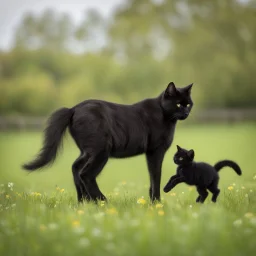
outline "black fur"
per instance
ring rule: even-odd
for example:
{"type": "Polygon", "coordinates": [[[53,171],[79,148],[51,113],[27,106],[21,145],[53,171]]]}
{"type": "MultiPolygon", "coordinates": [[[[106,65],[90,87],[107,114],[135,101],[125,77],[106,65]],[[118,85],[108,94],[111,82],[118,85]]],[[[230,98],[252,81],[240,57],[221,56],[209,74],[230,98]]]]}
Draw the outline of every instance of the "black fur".
{"type": "Polygon", "coordinates": [[[215,164],[214,167],[206,163],[202,162],[198,163],[193,161],[194,157],[194,150],[187,150],[177,146],[177,151],[174,157],[174,161],[178,166],[176,175],[172,176],[164,188],[164,192],[168,192],[172,189],[178,184],[183,182],[189,185],[195,185],[199,194],[198,199],[197,197],[196,202],[204,202],[208,195],[207,188],[213,195],[211,200],[215,203],[220,192],[218,188],[219,177],[218,172],[222,168],[227,166],[233,168],[238,175],[243,174],[240,168],[235,162],[228,160],[221,161],[215,164]]]}
{"type": "Polygon", "coordinates": [[[23,165],[23,168],[30,171],[34,171],[37,169],[41,168],[54,162],[55,158],[56,158],[59,147],[61,146],[62,138],[73,114],[72,110],[67,108],[63,108],[58,110],[52,114],[48,121],[47,127],[45,130],[45,134],[43,146],[38,155],[36,159],[29,163],[23,165]]]}
{"type": "Polygon", "coordinates": [[[151,200],[160,200],[160,183],[162,162],[166,151],[171,145],[177,120],[183,120],[187,118],[193,105],[190,95],[192,84],[183,88],[177,88],[172,81],[158,98],[146,99],[132,105],[123,105],[97,100],[87,100],[77,105],[70,109],[64,108],[57,111],[50,118],[48,126],[45,133],[45,138],[43,147],[37,158],[31,163],[22,166],[29,171],[35,170],[53,162],[56,156],[58,147],[60,145],[62,136],[66,128],[69,127],[69,131],[80,150],[80,155],[74,163],[72,167],[74,181],[77,191],[78,201],[87,200],[106,200],[105,196],[101,192],[96,181],[96,177],[100,173],[110,157],[121,158],[134,156],[145,153],[147,160],[150,179],[150,196],[151,200]]]}
{"type": "Polygon", "coordinates": [[[225,166],[233,168],[238,175],[241,175],[242,173],[240,168],[235,162],[228,160],[222,160],[224,161],[220,161],[214,165],[214,169],[215,168],[217,172],[224,167],[227,167],[225,166]]]}

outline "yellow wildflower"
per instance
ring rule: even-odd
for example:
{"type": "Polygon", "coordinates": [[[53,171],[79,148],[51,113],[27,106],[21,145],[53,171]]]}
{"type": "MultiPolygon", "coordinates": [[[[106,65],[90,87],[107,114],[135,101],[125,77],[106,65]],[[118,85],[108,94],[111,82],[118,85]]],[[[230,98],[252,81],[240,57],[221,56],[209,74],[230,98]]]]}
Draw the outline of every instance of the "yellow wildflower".
{"type": "Polygon", "coordinates": [[[234,187],[233,186],[229,186],[228,189],[229,191],[230,189],[230,191],[234,189],[234,187]]]}
{"type": "Polygon", "coordinates": [[[154,206],[157,208],[163,208],[163,204],[159,203],[154,206]]]}
{"type": "Polygon", "coordinates": [[[56,190],[59,191],[61,189],[57,186],[56,185],[56,190]]]}
{"type": "Polygon", "coordinates": [[[106,212],[111,215],[116,215],[118,213],[116,209],[114,208],[109,208],[109,210],[108,208],[106,212]]]}
{"type": "Polygon", "coordinates": [[[252,218],[254,216],[253,213],[249,212],[244,215],[246,218],[252,218]]]}
{"type": "Polygon", "coordinates": [[[65,191],[63,187],[61,190],[60,188],[60,192],[63,193],[65,191]]]}
{"type": "Polygon", "coordinates": [[[77,211],[78,215],[83,215],[84,213],[84,211],[83,210],[79,210],[77,211]]]}
{"type": "Polygon", "coordinates": [[[40,228],[41,231],[43,231],[47,229],[47,227],[45,225],[41,224],[39,228],[40,228]]]}
{"type": "Polygon", "coordinates": [[[166,213],[162,210],[159,210],[158,213],[159,216],[162,216],[166,213]]]}
{"type": "Polygon", "coordinates": [[[76,227],[80,226],[80,222],[78,220],[74,220],[72,223],[73,228],[74,227],[76,227]]]}
{"type": "Polygon", "coordinates": [[[137,204],[140,204],[145,205],[146,204],[146,200],[142,197],[137,200],[137,204]]]}
{"type": "Polygon", "coordinates": [[[41,196],[41,193],[37,192],[33,192],[32,191],[31,196],[36,196],[34,197],[41,196]]]}
{"type": "Polygon", "coordinates": [[[11,196],[7,194],[6,197],[8,200],[11,196]]]}

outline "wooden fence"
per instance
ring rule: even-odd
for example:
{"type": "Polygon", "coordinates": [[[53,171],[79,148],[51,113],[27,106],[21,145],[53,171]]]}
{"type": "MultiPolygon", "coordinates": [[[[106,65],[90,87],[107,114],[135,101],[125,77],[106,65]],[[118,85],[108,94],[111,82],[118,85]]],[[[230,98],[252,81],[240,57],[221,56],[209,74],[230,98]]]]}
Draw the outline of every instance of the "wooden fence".
{"type": "MultiPolygon", "coordinates": [[[[235,109],[237,110],[229,109],[216,109],[218,110],[213,110],[197,111],[196,113],[192,113],[190,118],[186,121],[188,124],[199,123],[225,123],[246,122],[251,122],[249,121],[256,122],[256,109],[235,109]]],[[[0,116],[0,130],[41,130],[45,125],[46,117],[37,117],[15,116],[0,116]]]]}

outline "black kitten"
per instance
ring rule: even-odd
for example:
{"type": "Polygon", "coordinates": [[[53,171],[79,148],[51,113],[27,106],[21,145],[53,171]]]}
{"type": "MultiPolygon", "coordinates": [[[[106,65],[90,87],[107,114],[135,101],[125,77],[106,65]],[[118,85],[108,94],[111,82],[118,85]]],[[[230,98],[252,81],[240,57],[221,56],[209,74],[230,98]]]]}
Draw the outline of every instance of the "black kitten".
{"type": "Polygon", "coordinates": [[[203,162],[198,163],[193,161],[194,157],[194,150],[188,150],[181,148],[177,146],[178,150],[174,156],[174,162],[178,165],[177,170],[177,175],[172,176],[164,188],[164,192],[168,192],[178,184],[184,182],[189,185],[195,185],[199,194],[198,199],[197,197],[196,202],[204,202],[208,195],[207,188],[213,195],[211,200],[215,203],[220,192],[218,188],[219,177],[218,172],[221,169],[226,166],[233,168],[238,175],[242,174],[240,167],[233,161],[227,160],[220,161],[213,166],[203,162]]]}
{"type": "Polygon", "coordinates": [[[190,95],[192,84],[182,88],[177,88],[172,81],[163,92],[158,97],[144,100],[131,105],[124,105],[98,100],[86,100],[71,108],[63,108],[53,113],[49,120],[45,133],[44,144],[36,159],[22,167],[32,172],[54,162],[66,128],[69,128],[70,133],[79,149],[80,149],[80,155],[74,163],[72,167],[73,177],[77,192],[78,201],[82,201],[83,199],[96,201],[106,199],[100,190],[96,181],[96,178],[101,172],[110,157],[117,158],[122,158],[134,156],[141,154],[146,154],[147,161],[150,178],[150,196],[151,200],[160,200],[160,191],[161,169],[163,160],[165,153],[172,143],[176,124],[178,120],[184,120],[188,117],[193,105],[190,95]]]}

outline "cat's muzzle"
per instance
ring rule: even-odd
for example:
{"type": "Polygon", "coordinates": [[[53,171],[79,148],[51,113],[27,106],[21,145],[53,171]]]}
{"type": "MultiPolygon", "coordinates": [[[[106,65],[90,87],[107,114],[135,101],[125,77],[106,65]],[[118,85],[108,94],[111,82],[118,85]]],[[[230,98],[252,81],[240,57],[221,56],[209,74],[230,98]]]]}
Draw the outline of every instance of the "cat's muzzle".
{"type": "Polygon", "coordinates": [[[181,120],[185,120],[189,115],[189,113],[184,113],[184,114],[179,116],[178,119],[181,120]]]}

